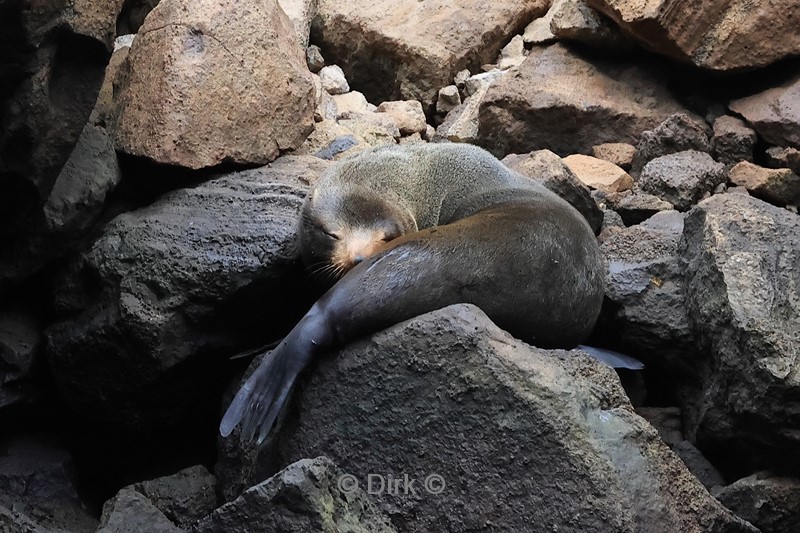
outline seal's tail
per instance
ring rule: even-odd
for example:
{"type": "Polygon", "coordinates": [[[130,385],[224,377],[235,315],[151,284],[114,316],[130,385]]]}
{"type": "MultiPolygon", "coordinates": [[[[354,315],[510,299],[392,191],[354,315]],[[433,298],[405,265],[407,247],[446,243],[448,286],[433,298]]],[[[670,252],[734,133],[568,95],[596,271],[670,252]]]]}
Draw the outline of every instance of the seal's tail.
{"type": "Polygon", "coordinates": [[[255,441],[260,445],[265,439],[288,398],[301,369],[291,364],[291,351],[285,342],[266,354],[251,376],[245,381],[228,408],[220,424],[220,434],[224,437],[229,436],[237,425],[241,424],[240,441],[255,441]]]}

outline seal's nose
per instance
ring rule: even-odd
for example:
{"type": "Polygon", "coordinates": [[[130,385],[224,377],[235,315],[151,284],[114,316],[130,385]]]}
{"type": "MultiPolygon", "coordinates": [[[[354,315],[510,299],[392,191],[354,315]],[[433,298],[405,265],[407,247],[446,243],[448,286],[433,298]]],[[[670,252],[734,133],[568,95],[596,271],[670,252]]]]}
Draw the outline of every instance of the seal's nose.
{"type": "Polygon", "coordinates": [[[357,265],[365,259],[365,256],[361,255],[356,255],[352,257],[352,262],[354,266],[357,265]]]}

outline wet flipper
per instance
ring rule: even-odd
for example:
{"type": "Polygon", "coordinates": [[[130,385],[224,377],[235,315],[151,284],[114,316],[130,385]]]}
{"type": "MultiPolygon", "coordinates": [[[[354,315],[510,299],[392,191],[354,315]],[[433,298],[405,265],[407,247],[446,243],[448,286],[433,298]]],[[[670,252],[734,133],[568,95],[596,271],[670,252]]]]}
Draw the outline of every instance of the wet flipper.
{"type": "Polygon", "coordinates": [[[613,368],[617,368],[633,370],[641,370],[645,367],[643,363],[635,358],[615,351],[582,345],[576,347],[582,350],[595,359],[613,368]]]}

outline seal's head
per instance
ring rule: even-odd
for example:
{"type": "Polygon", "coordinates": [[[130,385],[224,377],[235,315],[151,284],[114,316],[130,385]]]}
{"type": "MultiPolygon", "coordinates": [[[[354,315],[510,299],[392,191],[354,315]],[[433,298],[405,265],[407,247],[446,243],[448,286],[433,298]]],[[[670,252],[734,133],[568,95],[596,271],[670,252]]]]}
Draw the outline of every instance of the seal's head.
{"type": "Polygon", "coordinates": [[[335,281],[356,265],[377,252],[388,242],[404,234],[418,230],[412,213],[398,203],[381,196],[378,192],[355,186],[344,191],[340,184],[338,187],[317,187],[307,199],[303,207],[299,232],[299,242],[304,263],[311,273],[324,279],[335,281]]]}

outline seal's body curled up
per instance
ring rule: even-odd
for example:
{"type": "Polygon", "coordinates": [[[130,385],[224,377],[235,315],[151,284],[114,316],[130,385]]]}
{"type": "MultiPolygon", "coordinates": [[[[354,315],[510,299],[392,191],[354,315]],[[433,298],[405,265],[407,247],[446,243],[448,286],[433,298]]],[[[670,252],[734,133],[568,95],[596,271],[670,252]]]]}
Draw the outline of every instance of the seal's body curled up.
{"type": "Polygon", "coordinates": [[[241,422],[241,439],[263,441],[289,395],[297,376],[314,356],[359,337],[454,303],[473,303],[482,309],[496,324],[521,339],[542,347],[574,347],[593,330],[603,298],[604,272],[598,244],[587,222],[571,205],[537,183],[511,171],[485,150],[466,144],[421,144],[376,148],[337,163],[322,176],[303,207],[299,236],[303,259],[310,270],[340,278],[275,349],[266,356],[240,389],[221,422],[220,433],[226,437],[241,422]]]}

